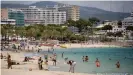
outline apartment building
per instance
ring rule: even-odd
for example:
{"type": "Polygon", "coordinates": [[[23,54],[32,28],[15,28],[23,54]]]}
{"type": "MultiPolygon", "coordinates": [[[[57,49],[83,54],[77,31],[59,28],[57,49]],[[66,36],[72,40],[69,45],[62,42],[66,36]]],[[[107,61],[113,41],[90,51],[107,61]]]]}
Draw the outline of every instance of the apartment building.
{"type": "Polygon", "coordinates": [[[133,12],[132,12],[130,17],[124,18],[122,21],[122,27],[123,25],[126,29],[127,26],[133,26],[133,12]]]}
{"type": "Polygon", "coordinates": [[[133,17],[133,11],[131,14],[131,17],[133,17]]]}
{"type": "Polygon", "coordinates": [[[15,9],[8,9],[8,17],[9,19],[13,19],[16,20],[16,25],[21,26],[23,26],[25,24],[24,19],[24,14],[21,10],[15,9]]]}
{"type": "Polygon", "coordinates": [[[2,8],[1,11],[1,20],[4,19],[8,19],[8,9],[6,8],[2,8]]]}
{"type": "Polygon", "coordinates": [[[67,18],[66,16],[67,20],[71,19],[75,21],[79,20],[80,16],[80,12],[79,7],[74,5],[70,6],[66,6],[64,5],[63,7],[59,7],[59,11],[66,11],[66,14],[67,18]]]}
{"type": "Polygon", "coordinates": [[[47,7],[43,8],[38,8],[35,6],[29,6],[29,8],[21,8],[21,9],[24,13],[25,15],[24,20],[25,18],[25,23],[28,24],[46,24],[44,25],[51,24],[59,24],[57,25],[64,24],[66,21],[66,12],[64,11],[58,11],[58,7],[48,8],[47,7]]]}
{"type": "Polygon", "coordinates": [[[133,26],[133,17],[126,17],[128,18],[124,18],[124,20],[122,22],[122,27],[123,25],[126,29],[127,26],[133,26]]]}

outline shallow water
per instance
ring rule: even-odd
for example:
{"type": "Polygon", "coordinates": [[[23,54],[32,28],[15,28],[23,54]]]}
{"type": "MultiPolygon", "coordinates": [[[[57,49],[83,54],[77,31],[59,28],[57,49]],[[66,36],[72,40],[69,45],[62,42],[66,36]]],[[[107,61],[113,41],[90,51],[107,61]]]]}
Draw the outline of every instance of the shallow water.
{"type": "MultiPolygon", "coordinates": [[[[58,63],[56,67],[50,66],[49,67],[50,70],[57,71],[64,71],[68,72],[69,68],[69,65],[65,64],[64,61],[65,63],[64,59],[66,57],[68,57],[69,60],[73,60],[77,62],[75,69],[75,72],[86,73],[133,73],[133,48],[72,48],[70,49],[55,49],[55,53],[57,54],[57,59],[58,63]],[[97,57],[98,58],[101,64],[101,65],[98,69],[95,65],[95,61],[97,57]],[[89,57],[89,61],[87,62],[83,62],[82,59],[83,56],[87,56],[89,57]],[[117,66],[115,65],[117,61],[119,61],[121,66],[120,67],[119,69],[115,67],[117,66]],[[61,56],[63,51],[64,53],[64,57],[63,59],[61,56]],[[108,59],[111,58],[111,60],[108,59]]],[[[47,53],[48,52],[44,51],[42,52],[40,53],[43,54],[47,53]]]]}

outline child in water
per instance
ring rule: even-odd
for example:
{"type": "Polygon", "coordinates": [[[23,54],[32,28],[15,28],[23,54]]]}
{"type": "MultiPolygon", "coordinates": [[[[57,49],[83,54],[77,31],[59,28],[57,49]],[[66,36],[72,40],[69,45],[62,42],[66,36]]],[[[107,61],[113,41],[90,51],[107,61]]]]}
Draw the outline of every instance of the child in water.
{"type": "Polygon", "coordinates": [[[95,62],[96,66],[96,67],[100,67],[100,62],[97,57],[95,62]]]}
{"type": "Polygon", "coordinates": [[[86,56],[85,59],[86,62],[88,62],[88,56],[86,56]]]}
{"type": "Polygon", "coordinates": [[[119,60],[116,64],[116,68],[120,68],[120,65],[119,60]]]}

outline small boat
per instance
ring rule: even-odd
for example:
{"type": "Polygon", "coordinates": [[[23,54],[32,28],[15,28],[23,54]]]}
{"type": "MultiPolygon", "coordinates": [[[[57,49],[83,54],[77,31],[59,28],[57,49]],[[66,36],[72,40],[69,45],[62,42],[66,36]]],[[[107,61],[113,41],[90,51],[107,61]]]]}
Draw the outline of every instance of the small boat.
{"type": "Polygon", "coordinates": [[[60,45],[61,48],[67,48],[67,46],[65,45],[60,45]]]}

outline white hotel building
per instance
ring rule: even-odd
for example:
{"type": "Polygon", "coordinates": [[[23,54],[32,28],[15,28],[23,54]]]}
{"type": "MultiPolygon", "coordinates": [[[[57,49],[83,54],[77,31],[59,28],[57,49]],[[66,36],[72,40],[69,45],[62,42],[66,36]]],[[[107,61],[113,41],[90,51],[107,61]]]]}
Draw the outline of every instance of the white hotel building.
{"type": "Polygon", "coordinates": [[[127,26],[133,26],[133,12],[132,12],[130,17],[124,18],[124,20],[122,22],[122,27],[123,25],[126,29],[127,26]]]}
{"type": "Polygon", "coordinates": [[[29,24],[27,25],[34,24],[46,24],[44,25],[51,24],[58,24],[56,25],[64,24],[66,21],[66,12],[64,11],[58,11],[58,7],[48,8],[47,7],[43,8],[36,8],[36,6],[29,6],[29,8],[22,8],[20,9],[24,12],[25,16],[24,18],[25,20],[25,24],[29,24]]]}

